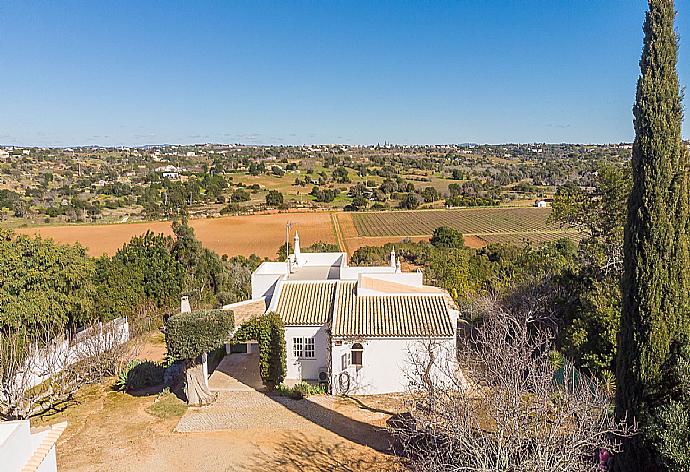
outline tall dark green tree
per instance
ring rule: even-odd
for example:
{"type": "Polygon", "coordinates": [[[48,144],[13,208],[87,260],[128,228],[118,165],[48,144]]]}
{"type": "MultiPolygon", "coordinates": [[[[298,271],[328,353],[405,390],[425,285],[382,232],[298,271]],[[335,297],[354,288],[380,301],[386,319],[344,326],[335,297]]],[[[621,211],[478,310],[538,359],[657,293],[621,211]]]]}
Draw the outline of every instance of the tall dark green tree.
{"type": "Polygon", "coordinates": [[[665,385],[670,377],[663,374],[674,345],[687,343],[690,331],[689,299],[690,269],[688,250],[688,155],[681,138],[682,100],[676,68],[678,41],[674,26],[675,12],[672,0],[650,0],[644,27],[645,35],[634,112],[635,138],[632,157],[633,187],[629,198],[624,247],[623,306],[618,344],[616,409],[618,417],[630,421],[633,417],[639,421],[640,433],[625,442],[623,454],[617,460],[618,470],[687,470],[684,457],[690,453],[679,449],[687,446],[689,405],[674,405],[672,415],[658,415],[669,408],[669,404],[658,399],[668,398],[663,392],[674,387],[665,385]],[[669,420],[681,423],[673,425],[673,437],[654,434],[669,420]]]}

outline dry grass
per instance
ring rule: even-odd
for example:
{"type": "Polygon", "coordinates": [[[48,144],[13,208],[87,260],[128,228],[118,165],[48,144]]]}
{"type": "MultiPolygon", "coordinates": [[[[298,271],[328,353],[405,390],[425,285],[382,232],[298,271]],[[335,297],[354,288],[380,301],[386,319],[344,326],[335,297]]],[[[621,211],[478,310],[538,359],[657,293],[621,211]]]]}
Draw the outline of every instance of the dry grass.
{"type": "MultiPolygon", "coordinates": [[[[82,388],[73,405],[63,412],[48,417],[32,419],[32,426],[39,426],[67,420],[70,424],[57,445],[58,469],[64,472],[75,471],[82,472],[114,470],[125,472],[166,470],[251,471],[279,470],[284,471],[305,471],[336,470],[343,471],[400,470],[398,458],[379,452],[363,444],[366,439],[355,441],[313,422],[300,429],[258,429],[188,433],[175,433],[174,429],[179,419],[186,410],[186,405],[173,395],[166,393],[159,396],[135,396],[111,390],[108,383],[82,388]]],[[[376,412],[382,405],[366,399],[361,405],[347,400],[337,403],[332,422],[344,421],[345,428],[349,423],[343,415],[361,417],[362,412],[371,417],[371,425],[385,428],[385,414],[376,412]]]]}

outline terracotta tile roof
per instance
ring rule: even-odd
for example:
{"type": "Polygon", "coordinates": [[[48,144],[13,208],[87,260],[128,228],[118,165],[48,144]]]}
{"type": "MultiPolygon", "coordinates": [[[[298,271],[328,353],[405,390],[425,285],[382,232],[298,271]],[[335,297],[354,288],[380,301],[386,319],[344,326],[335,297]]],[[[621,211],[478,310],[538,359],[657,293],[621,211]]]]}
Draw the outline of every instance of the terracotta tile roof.
{"type": "Polygon", "coordinates": [[[263,297],[258,299],[239,302],[223,306],[223,310],[229,310],[233,311],[235,326],[239,326],[254,316],[258,316],[266,312],[267,307],[265,297],[263,297]]]}
{"type": "Polygon", "coordinates": [[[311,325],[322,325],[328,323],[331,319],[336,291],[336,281],[326,282],[284,282],[280,290],[279,299],[275,311],[280,315],[286,325],[306,326],[311,325]]]}
{"type": "Polygon", "coordinates": [[[356,296],[356,282],[340,282],[334,317],[331,330],[333,336],[394,337],[452,337],[454,332],[446,298],[442,295],[408,295],[356,296]]]}

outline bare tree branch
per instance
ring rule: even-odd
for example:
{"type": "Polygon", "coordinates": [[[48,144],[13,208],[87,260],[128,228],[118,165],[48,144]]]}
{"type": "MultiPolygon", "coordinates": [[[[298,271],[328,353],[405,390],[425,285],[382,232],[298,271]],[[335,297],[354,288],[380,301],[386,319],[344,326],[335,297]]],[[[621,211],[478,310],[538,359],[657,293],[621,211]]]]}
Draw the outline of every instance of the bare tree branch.
{"type": "Polygon", "coordinates": [[[554,334],[551,312],[545,302],[549,298],[536,287],[514,293],[511,299],[481,298],[468,309],[479,322],[458,339],[457,363],[446,361],[453,354],[440,352],[441,345],[427,344],[426,351],[413,358],[411,415],[393,426],[412,469],[422,471],[576,471],[603,470],[599,458],[600,450],[604,459],[620,449],[620,437],[632,433],[625,424],[616,422],[612,414],[610,399],[594,380],[576,370],[570,362],[555,365],[551,351],[554,334]],[[432,371],[443,373],[430,377],[432,371]],[[458,365],[464,375],[458,373],[458,365]]]}

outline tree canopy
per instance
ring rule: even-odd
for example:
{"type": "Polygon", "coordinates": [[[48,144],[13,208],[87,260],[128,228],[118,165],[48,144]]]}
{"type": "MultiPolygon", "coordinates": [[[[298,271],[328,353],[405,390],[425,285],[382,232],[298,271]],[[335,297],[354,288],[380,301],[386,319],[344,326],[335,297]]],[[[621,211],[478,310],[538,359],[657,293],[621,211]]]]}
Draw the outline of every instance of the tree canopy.
{"type": "Polygon", "coordinates": [[[0,330],[6,331],[24,330],[31,336],[46,329],[58,333],[69,327],[75,327],[91,321],[96,315],[94,308],[94,296],[96,287],[94,283],[95,265],[93,259],[87,256],[84,248],[78,245],[59,245],[50,240],[25,236],[14,236],[9,230],[0,230],[0,330]]]}
{"type": "Polygon", "coordinates": [[[690,463],[690,452],[687,447],[690,430],[690,401],[672,403],[667,393],[673,389],[673,376],[664,375],[664,367],[672,356],[674,347],[688,343],[690,336],[690,259],[688,252],[689,215],[688,210],[688,151],[682,140],[682,99],[676,67],[678,38],[674,29],[675,10],[672,0],[650,0],[644,27],[645,35],[634,112],[635,139],[632,156],[633,185],[628,202],[628,216],[625,231],[624,253],[623,300],[617,362],[616,412],[619,418],[640,421],[640,434],[626,441],[617,466],[621,470],[684,470],[690,463]],[[659,411],[673,412],[672,417],[659,418],[659,411]],[[665,436],[654,433],[665,429],[665,436]]]}
{"type": "Polygon", "coordinates": [[[232,311],[217,310],[202,310],[189,313],[180,313],[170,316],[166,323],[166,343],[169,356],[176,360],[185,360],[194,359],[203,353],[208,352],[223,345],[229,339],[234,326],[234,319],[232,311]]]}

